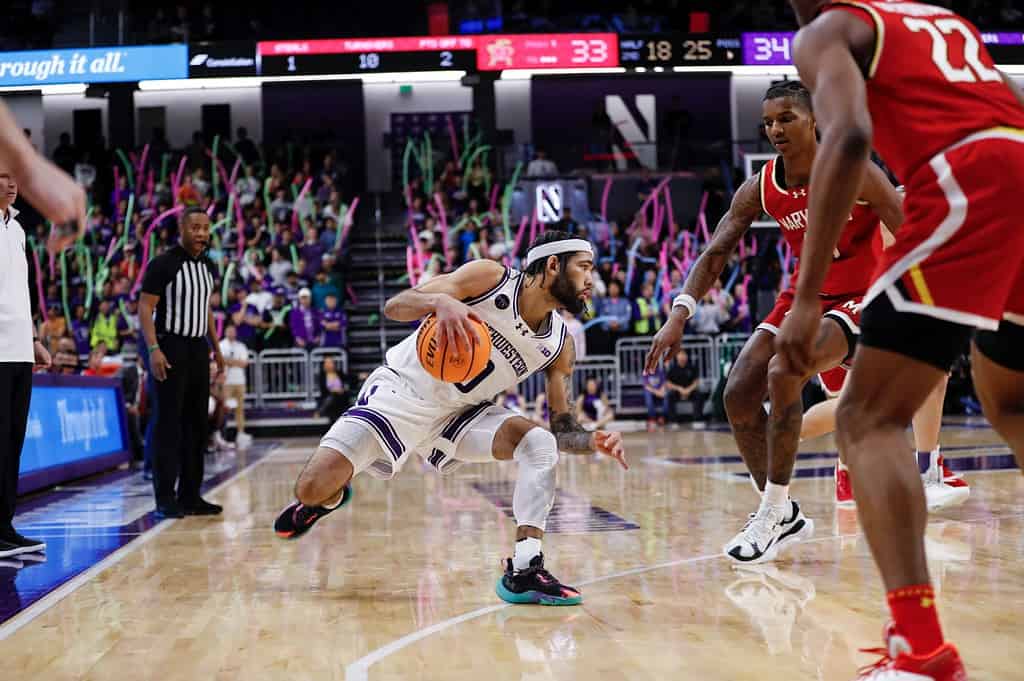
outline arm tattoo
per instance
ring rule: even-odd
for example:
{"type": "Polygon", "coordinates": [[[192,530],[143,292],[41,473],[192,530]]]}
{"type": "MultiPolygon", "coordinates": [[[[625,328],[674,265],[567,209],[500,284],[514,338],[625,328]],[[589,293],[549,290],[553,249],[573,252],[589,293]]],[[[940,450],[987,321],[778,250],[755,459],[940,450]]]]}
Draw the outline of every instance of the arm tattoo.
{"type": "Polygon", "coordinates": [[[580,425],[572,412],[574,408],[573,391],[573,377],[572,370],[575,366],[575,349],[573,343],[567,343],[565,351],[569,353],[570,372],[563,375],[563,388],[566,401],[569,406],[569,411],[565,413],[556,413],[552,410],[550,421],[551,432],[555,435],[560,451],[578,454],[591,454],[595,450],[593,433],[588,432],[580,425]]]}
{"type": "Polygon", "coordinates": [[[749,230],[753,222],[761,213],[761,207],[759,175],[753,175],[745,181],[736,193],[729,209],[719,222],[712,236],[711,241],[697,260],[685,283],[684,291],[699,300],[707,293],[723,271],[729,259],[743,237],[749,230]]]}

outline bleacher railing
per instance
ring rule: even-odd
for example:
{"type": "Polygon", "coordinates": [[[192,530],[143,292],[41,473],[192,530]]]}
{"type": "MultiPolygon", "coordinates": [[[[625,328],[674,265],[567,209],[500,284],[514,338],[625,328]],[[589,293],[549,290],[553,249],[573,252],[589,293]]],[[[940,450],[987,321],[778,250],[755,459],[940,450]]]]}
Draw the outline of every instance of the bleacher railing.
{"type": "MultiPolygon", "coordinates": [[[[320,396],[320,381],[324,360],[330,356],[338,362],[343,373],[348,373],[348,355],[343,348],[318,348],[308,352],[300,347],[280,350],[265,350],[259,353],[250,352],[247,373],[246,401],[253,406],[262,407],[278,404],[315,402],[320,396]]],[[[617,342],[614,355],[591,355],[577,360],[574,382],[575,396],[583,393],[587,380],[593,378],[598,380],[612,407],[618,410],[631,411],[631,401],[625,397],[643,395],[643,366],[652,337],[629,337],[617,342]]],[[[734,361],[748,338],[749,334],[722,334],[718,336],[686,336],[682,345],[701,380],[701,390],[710,392],[721,379],[723,367],[734,361]]],[[[517,389],[531,410],[537,397],[546,390],[544,373],[537,373],[527,378],[517,389]]]]}

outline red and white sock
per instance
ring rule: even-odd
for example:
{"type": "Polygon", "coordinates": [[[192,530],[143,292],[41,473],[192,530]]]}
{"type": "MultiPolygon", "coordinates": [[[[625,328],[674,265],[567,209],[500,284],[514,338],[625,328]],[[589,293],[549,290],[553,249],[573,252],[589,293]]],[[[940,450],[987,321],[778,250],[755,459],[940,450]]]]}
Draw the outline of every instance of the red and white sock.
{"type": "Polygon", "coordinates": [[[909,643],[915,655],[927,655],[943,644],[944,640],[938,616],[934,588],[926,584],[907,587],[891,591],[887,595],[888,604],[895,624],[899,632],[909,643]]]}

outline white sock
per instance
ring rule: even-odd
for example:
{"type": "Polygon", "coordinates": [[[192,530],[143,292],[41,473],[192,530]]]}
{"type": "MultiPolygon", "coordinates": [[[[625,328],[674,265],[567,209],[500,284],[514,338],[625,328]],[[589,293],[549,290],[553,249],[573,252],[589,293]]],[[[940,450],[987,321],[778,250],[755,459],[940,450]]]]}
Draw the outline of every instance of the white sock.
{"type": "Polygon", "coordinates": [[[848,471],[848,467],[841,461],[837,460],[837,464],[838,470],[843,471],[848,471]]]}
{"type": "Polygon", "coordinates": [[[342,493],[338,495],[337,501],[333,504],[322,504],[322,507],[328,510],[332,510],[336,508],[341,504],[345,497],[343,490],[342,493]]]}
{"type": "Polygon", "coordinates": [[[789,485],[779,485],[768,481],[762,498],[764,504],[779,507],[787,507],[789,499],[789,485]]]}
{"type": "Polygon", "coordinates": [[[541,547],[542,543],[540,539],[532,537],[527,537],[516,542],[513,558],[513,566],[515,570],[523,570],[529,567],[531,560],[541,553],[541,547]]]}
{"type": "Polygon", "coordinates": [[[937,468],[939,465],[940,449],[942,448],[938,445],[935,449],[930,452],[930,468],[937,468]]]}

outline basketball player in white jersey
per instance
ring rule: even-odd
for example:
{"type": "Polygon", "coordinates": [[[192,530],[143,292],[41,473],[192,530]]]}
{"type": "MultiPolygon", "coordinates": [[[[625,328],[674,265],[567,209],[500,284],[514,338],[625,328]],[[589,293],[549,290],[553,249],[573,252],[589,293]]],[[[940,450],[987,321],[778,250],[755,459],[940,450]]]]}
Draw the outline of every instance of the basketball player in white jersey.
{"type": "Polygon", "coordinates": [[[437,277],[417,288],[406,290],[388,301],[384,313],[395,321],[414,322],[432,313],[438,317],[438,334],[467,352],[472,335],[471,318],[488,324],[493,348],[484,372],[465,384],[444,383],[428,375],[418,359],[415,332],[387,352],[385,365],[374,371],[362,387],[357,402],[329,430],[295,483],[296,502],[285,508],[274,525],[279,536],[292,539],[303,534],[319,519],[352,499],[351,478],[365,471],[378,478],[393,478],[412,453],[421,456],[444,475],[464,463],[514,459],[519,467],[512,505],[518,528],[515,550],[495,591],[506,602],[569,606],[583,602],[578,590],[562,584],[545,570],[541,547],[546,521],[554,500],[559,451],[574,454],[604,453],[627,467],[620,432],[585,432],[573,414],[574,343],[557,310],[582,311],[592,288],[593,252],[590,242],[550,230],[537,239],[528,251],[524,273],[485,260],[470,262],[450,274],[437,277]],[[492,399],[541,370],[546,372],[551,431],[504,407],[494,405],[492,399]]]}

